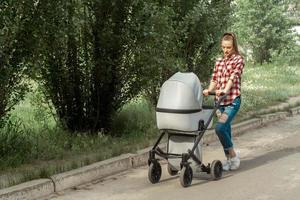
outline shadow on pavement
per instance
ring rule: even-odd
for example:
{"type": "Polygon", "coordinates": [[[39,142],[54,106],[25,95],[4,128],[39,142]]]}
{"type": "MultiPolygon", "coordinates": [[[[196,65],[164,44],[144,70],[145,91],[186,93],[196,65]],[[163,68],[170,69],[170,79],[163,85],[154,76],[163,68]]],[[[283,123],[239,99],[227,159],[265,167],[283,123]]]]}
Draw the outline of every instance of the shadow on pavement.
{"type": "Polygon", "coordinates": [[[253,169],[272,162],[287,156],[300,152],[300,146],[298,146],[296,147],[286,148],[275,151],[269,152],[265,154],[258,156],[252,159],[249,159],[245,160],[241,159],[241,165],[239,169],[240,170],[229,172],[234,174],[253,169]]]}

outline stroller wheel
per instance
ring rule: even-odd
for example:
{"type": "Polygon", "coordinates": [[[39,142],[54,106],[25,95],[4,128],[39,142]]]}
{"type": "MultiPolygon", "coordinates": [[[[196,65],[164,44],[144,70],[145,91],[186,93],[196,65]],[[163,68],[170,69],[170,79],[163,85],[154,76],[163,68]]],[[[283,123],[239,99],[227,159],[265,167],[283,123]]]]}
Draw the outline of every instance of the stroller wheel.
{"type": "Polygon", "coordinates": [[[174,176],[178,174],[178,170],[172,168],[170,164],[168,164],[167,167],[168,173],[172,176],[174,176]]]}
{"type": "Polygon", "coordinates": [[[183,167],[180,174],[180,182],[183,187],[187,187],[191,185],[193,177],[193,173],[192,168],[188,165],[184,166],[183,167]]]}
{"type": "Polygon", "coordinates": [[[223,167],[221,161],[217,160],[214,160],[211,165],[211,176],[213,180],[217,180],[221,178],[222,176],[223,167]]]}
{"type": "Polygon", "coordinates": [[[149,167],[148,174],[148,178],[150,182],[154,184],[159,182],[159,181],[161,177],[162,171],[161,166],[159,162],[152,162],[149,167]]]}

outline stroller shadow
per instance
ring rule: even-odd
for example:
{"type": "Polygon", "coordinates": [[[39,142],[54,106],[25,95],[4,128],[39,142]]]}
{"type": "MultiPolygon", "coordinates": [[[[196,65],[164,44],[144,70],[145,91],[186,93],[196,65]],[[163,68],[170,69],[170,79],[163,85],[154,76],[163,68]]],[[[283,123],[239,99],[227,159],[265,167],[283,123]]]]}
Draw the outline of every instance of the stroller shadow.
{"type": "MultiPolygon", "coordinates": [[[[217,180],[213,180],[210,175],[203,172],[199,173],[198,171],[194,176],[192,185],[189,187],[192,187],[209,183],[212,181],[220,181],[220,180],[229,178],[238,174],[246,171],[251,170],[264,165],[269,164],[284,157],[297,153],[300,153],[300,146],[298,146],[294,147],[286,148],[275,151],[270,152],[251,158],[242,158],[241,160],[241,164],[239,169],[235,171],[223,171],[223,175],[221,179],[217,180]]],[[[178,175],[167,177],[159,181],[162,183],[181,178],[179,173],[178,175]]]]}
{"type": "MultiPolygon", "coordinates": [[[[241,159],[241,165],[239,169],[240,170],[233,171],[223,172],[223,176],[220,180],[224,179],[229,178],[237,174],[262,166],[273,162],[287,156],[300,152],[300,146],[292,148],[286,148],[271,152],[255,157],[251,159],[241,159]]],[[[203,180],[200,182],[192,183],[191,187],[200,185],[208,183],[215,180],[211,179],[209,174],[207,174],[207,175],[199,177],[194,178],[194,180],[203,180]]]]}
{"type": "Polygon", "coordinates": [[[238,174],[239,173],[256,168],[266,164],[268,164],[287,156],[300,152],[300,146],[296,146],[298,147],[286,148],[264,154],[260,156],[255,157],[251,159],[242,159],[240,169],[236,171],[232,171],[232,173],[238,174]]]}
{"type": "Polygon", "coordinates": [[[217,180],[213,180],[210,176],[209,174],[208,174],[204,176],[198,177],[193,178],[193,180],[201,181],[202,182],[192,183],[193,184],[189,187],[192,187],[205,184],[210,183],[212,181],[218,181],[224,179],[226,179],[232,176],[233,176],[233,175],[226,172],[224,173],[223,171],[223,175],[221,179],[217,180]]]}
{"type": "Polygon", "coordinates": [[[160,180],[161,183],[171,181],[169,180],[173,180],[179,178],[179,175],[174,175],[176,176],[173,176],[160,180]]]}

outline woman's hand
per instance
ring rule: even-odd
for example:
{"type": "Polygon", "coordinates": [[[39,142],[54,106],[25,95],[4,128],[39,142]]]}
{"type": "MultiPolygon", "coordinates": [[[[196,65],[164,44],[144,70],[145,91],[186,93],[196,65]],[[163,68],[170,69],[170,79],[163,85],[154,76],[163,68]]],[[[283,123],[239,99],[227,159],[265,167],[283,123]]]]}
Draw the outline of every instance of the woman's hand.
{"type": "Polygon", "coordinates": [[[203,90],[203,94],[204,96],[208,96],[210,91],[208,89],[204,89],[206,90],[203,90]]]}
{"type": "Polygon", "coordinates": [[[227,92],[224,90],[216,90],[216,96],[220,97],[221,96],[225,95],[227,92]]]}

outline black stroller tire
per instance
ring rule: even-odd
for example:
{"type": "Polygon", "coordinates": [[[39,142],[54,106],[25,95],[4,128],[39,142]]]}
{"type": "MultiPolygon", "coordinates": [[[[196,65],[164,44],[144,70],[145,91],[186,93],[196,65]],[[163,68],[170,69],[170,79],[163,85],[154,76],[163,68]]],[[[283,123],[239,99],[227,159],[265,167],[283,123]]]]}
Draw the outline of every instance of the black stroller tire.
{"type": "Polygon", "coordinates": [[[172,168],[170,164],[169,165],[168,163],[167,168],[169,175],[174,176],[178,174],[178,170],[172,168]]]}
{"type": "Polygon", "coordinates": [[[148,177],[149,181],[153,184],[158,183],[161,177],[162,171],[161,166],[159,162],[152,162],[149,167],[148,173],[148,177]]]}
{"type": "Polygon", "coordinates": [[[217,180],[221,178],[222,176],[223,171],[223,167],[221,161],[217,160],[214,160],[211,165],[211,176],[213,180],[217,180]]]}
{"type": "Polygon", "coordinates": [[[183,187],[187,187],[191,185],[193,177],[193,173],[192,169],[188,164],[187,166],[183,166],[183,167],[180,174],[180,182],[183,187]]]}

